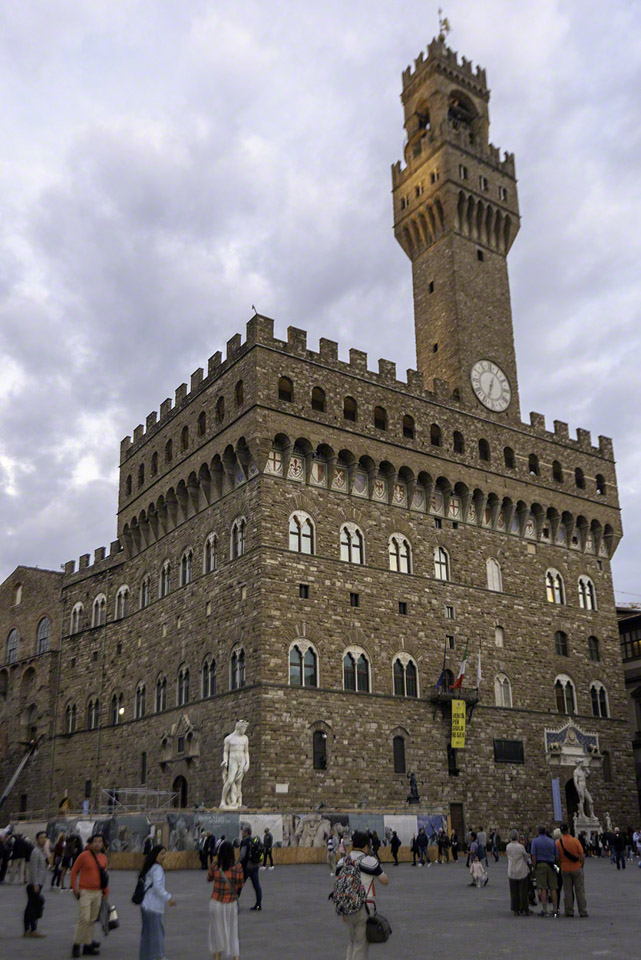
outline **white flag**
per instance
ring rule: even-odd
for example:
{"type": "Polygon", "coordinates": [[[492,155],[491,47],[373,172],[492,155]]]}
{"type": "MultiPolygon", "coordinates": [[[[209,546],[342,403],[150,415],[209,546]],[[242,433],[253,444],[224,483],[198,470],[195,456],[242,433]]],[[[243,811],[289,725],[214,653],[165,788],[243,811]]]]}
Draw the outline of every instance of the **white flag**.
{"type": "Polygon", "coordinates": [[[481,661],[481,653],[479,648],[478,658],[477,681],[477,690],[480,686],[482,678],[481,661]]]}

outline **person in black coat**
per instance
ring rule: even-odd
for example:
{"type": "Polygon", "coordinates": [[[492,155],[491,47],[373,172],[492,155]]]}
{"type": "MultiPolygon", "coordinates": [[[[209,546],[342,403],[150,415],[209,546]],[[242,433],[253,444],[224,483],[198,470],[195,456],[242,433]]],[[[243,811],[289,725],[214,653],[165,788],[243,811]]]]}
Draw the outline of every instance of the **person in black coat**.
{"type": "Polygon", "coordinates": [[[394,865],[397,866],[399,865],[398,852],[402,844],[396,832],[397,831],[392,831],[392,837],[390,843],[390,847],[392,854],[394,858],[394,865]]]}
{"type": "Polygon", "coordinates": [[[453,860],[457,862],[458,860],[458,856],[459,842],[458,835],[456,830],[452,830],[451,836],[450,840],[453,860]]]}

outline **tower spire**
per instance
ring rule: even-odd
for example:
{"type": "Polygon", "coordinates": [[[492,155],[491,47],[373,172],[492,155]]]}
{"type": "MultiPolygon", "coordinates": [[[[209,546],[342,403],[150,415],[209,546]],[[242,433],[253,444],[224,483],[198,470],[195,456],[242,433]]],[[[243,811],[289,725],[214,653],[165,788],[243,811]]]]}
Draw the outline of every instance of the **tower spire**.
{"type": "Polygon", "coordinates": [[[451,28],[449,23],[449,19],[443,16],[443,10],[439,6],[438,10],[439,20],[439,29],[438,40],[442,43],[444,42],[451,31],[451,28]]]}

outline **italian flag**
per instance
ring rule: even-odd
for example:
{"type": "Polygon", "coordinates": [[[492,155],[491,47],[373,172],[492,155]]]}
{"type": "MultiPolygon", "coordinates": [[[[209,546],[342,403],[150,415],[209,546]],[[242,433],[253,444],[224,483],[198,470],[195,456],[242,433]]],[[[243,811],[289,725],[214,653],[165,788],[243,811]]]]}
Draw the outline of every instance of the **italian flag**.
{"type": "Polygon", "coordinates": [[[467,654],[467,642],[462,662],[459,671],[458,675],[456,679],[452,684],[451,689],[458,689],[462,687],[463,680],[465,675],[466,668],[467,654]]]}

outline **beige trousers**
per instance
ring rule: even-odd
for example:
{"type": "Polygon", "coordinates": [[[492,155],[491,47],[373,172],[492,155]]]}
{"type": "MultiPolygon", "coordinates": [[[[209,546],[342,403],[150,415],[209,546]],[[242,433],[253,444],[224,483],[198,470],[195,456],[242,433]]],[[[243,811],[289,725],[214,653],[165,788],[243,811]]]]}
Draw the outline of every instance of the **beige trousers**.
{"type": "Polygon", "coordinates": [[[92,943],[93,939],[93,929],[98,916],[103,895],[101,891],[85,890],[80,890],[79,909],[79,915],[74,938],[74,943],[84,945],[88,945],[92,943]]]}
{"type": "Polygon", "coordinates": [[[349,936],[350,942],[347,949],[346,960],[367,960],[369,943],[366,938],[366,930],[367,912],[364,905],[358,913],[343,918],[349,929],[349,936]]]}
{"type": "Polygon", "coordinates": [[[564,909],[566,915],[572,915],[574,910],[574,895],[576,895],[576,899],[579,912],[582,916],[587,913],[584,886],[584,878],[583,867],[575,871],[568,871],[562,873],[564,897],[564,909]]]}
{"type": "Polygon", "coordinates": [[[26,875],[26,862],[24,858],[19,858],[11,861],[10,874],[10,883],[14,883],[14,878],[17,871],[18,877],[17,882],[20,884],[24,884],[26,875]]]}

